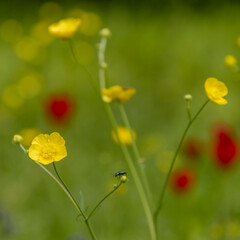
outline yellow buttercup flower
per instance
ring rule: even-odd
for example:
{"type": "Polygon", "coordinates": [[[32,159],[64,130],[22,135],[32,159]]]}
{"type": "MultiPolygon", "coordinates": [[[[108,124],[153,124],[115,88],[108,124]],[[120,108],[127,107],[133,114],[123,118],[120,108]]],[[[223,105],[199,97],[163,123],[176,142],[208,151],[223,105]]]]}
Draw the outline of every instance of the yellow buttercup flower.
{"type": "Polygon", "coordinates": [[[67,151],[65,145],[65,141],[62,136],[58,133],[57,132],[53,132],[53,133],[49,135],[47,134],[41,134],[34,138],[31,145],[29,149],[29,157],[33,160],[37,161],[45,165],[49,164],[55,161],[59,161],[66,157],[67,155],[67,151]]]}
{"type": "Polygon", "coordinates": [[[63,19],[56,23],[52,24],[48,27],[48,30],[50,34],[59,38],[65,39],[69,39],[70,38],[75,34],[81,23],[81,20],[78,18],[65,18],[67,19],[63,19]]]}
{"type": "Polygon", "coordinates": [[[216,103],[219,105],[224,105],[228,103],[228,102],[226,99],[222,98],[228,94],[228,90],[225,84],[217,79],[215,78],[207,78],[205,82],[205,91],[207,96],[211,101],[216,103]]]}
{"type": "Polygon", "coordinates": [[[104,102],[110,103],[115,101],[124,102],[128,100],[133,96],[136,94],[136,90],[133,88],[126,88],[116,85],[111,87],[102,89],[102,98],[104,102]]]}
{"type": "MultiPolygon", "coordinates": [[[[119,126],[117,128],[118,135],[120,140],[123,144],[130,145],[132,144],[132,141],[131,134],[128,128],[127,127],[119,126]]],[[[112,134],[113,140],[117,143],[118,143],[118,139],[115,132],[113,131],[112,130],[112,134]]],[[[134,139],[136,139],[136,135],[135,131],[132,130],[132,132],[134,139]]]]}
{"type": "Polygon", "coordinates": [[[227,55],[224,60],[226,66],[230,68],[234,68],[237,67],[237,59],[232,55],[227,55]]]}

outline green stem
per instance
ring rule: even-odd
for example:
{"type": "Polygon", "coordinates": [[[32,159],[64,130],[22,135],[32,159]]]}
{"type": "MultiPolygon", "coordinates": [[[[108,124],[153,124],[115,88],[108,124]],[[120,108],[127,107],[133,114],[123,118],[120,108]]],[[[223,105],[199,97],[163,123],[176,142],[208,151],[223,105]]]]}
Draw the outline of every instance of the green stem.
{"type": "Polygon", "coordinates": [[[126,160],[131,172],[137,188],[141,200],[144,208],[147,219],[152,240],[156,240],[157,239],[154,222],[153,223],[153,218],[150,206],[144,189],[138,174],[131,157],[126,147],[120,140],[120,138],[117,129],[117,123],[114,116],[112,111],[108,103],[104,103],[105,108],[110,121],[112,126],[112,128],[116,135],[117,139],[117,141],[120,145],[120,147],[126,160]]]}
{"type": "MultiPolygon", "coordinates": [[[[53,163],[55,171],[60,180],[60,181],[46,168],[40,163],[38,161],[34,161],[34,163],[35,163],[45,171],[60,187],[64,192],[73,204],[77,210],[80,215],[83,216],[84,220],[85,223],[91,236],[93,240],[97,240],[97,239],[90,224],[88,220],[81,209],[76,201],[70,191],[67,187],[65,183],[63,181],[58,173],[54,161],[53,163]]],[[[23,150],[25,154],[28,154],[28,150],[20,143],[19,144],[20,148],[23,150]]]]}
{"type": "Polygon", "coordinates": [[[154,214],[154,219],[155,225],[157,228],[157,217],[161,209],[163,200],[164,198],[167,186],[172,170],[175,163],[176,159],[181,147],[187,133],[192,124],[204,108],[206,106],[209,101],[208,99],[201,107],[192,119],[193,120],[190,120],[185,129],[182,136],[177,148],[174,155],[169,169],[161,192],[160,195],[158,203],[157,208],[154,214]]]}
{"type": "Polygon", "coordinates": [[[190,102],[188,100],[187,105],[187,110],[189,121],[193,120],[192,119],[191,112],[190,102]]]}
{"type": "Polygon", "coordinates": [[[136,159],[137,165],[140,171],[141,177],[143,181],[144,186],[148,197],[149,202],[153,205],[153,201],[151,192],[149,186],[148,181],[146,175],[146,174],[140,161],[141,161],[140,153],[139,152],[136,142],[134,138],[131,126],[129,121],[124,107],[123,104],[119,103],[118,105],[119,107],[120,113],[122,117],[124,123],[129,130],[131,135],[132,142],[131,146],[132,148],[136,159]]]}
{"type": "MultiPolygon", "coordinates": [[[[73,196],[71,192],[60,176],[58,172],[54,161],[53,164],[54,170],[61,183],[64,187],[66,191],[63,192],[67,193],[65,192],[69,193],[67,195],[71,197],[70,199],[78,211],[80,215],[84,218],[84,221],[93,240],[96,240],[96,237],[90,224],[87,217],[86,217],[84,213],[81,209],[77,202],[73,196]]],[[[40,163],[36,162],[36,163],[40,164],[43,169],[45,168],[40,163]]],[[[47,171],[50,173],[48,170],[47,171]]]]}
{"type": "MultiPolygon", "coordinates": [[[[104,102],[104,106],[105,108],[113,130],[116,134],[118,142],[120,145],[121,149],[129,167],[136,185],[141,200],[144,208],[152,240],[156,240],[157,239],[155,227],[151,210],[147,197],[140,178],[134,164],[132,159],[126,147],[120,140],[119,135],[117,129],[117,123],[111,108],[109,104],[104,102]]],[[[105,52],[107,40],[107,38],[101,38],[100,44],[99,47],[99,64],[100,68],[99,71],[100,89],[102,89],[106,87],[106,81],[105,76],[106,69],[101,68],[104,62],[105,64],[105,52]]]]}
{"type": "Polygon", "coordinates": [[[70,39],[68,40],[71,52],[74,59],[77,64],[84,70],[88,77],[89,82],[92,87],[95,91],[96,92],[98,93],[98,89],[97,89],[96,85],[92,76],[85,66],[80,63],[75,51],[73,41],[70,39]]]}
{"type": "Polygon", "coordinates": [[[106,199],[112,194],[121,186],[122,182],[120,182],[116,187],[103,198],[98,202],[98,203],[93,209],[88,216],[87,219],[91,219],[90,218],[96,210],[101,204],[105,199],[106,199]]]}
{"type": "Polygon", "coordinates": [[[106,83],[108,78],[107,75],[107,69],[106,71],[107,66],[106,66],[102,66],[105,64],[106,65],[105,58],[105,52],[107,43],[107,39],[106,37],[102,37],[100,41],[99,48],[98,56],[99,60],[99,67],[100,65],[99,71],[100,87],[100,89],[102,89],[106,88],[106,83]]]}

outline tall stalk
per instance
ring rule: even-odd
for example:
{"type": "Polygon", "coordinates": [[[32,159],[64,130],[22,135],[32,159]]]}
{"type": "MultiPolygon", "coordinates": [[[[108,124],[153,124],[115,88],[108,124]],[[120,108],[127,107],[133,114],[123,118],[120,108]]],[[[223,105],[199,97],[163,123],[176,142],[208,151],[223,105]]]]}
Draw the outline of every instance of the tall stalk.
{"type": "MultiPolygon", "coordinates": [[[[142,179],[139,175],[137,170],[127,148],[120,140],[120,138],[117,129],[117,122],[110,106],[108,103],[103,102],[106,112],[111,124],[112,128],[115,133],[117,138],[117,142],[118,142],[125,158],[133,177],[135,183],[142,203],[146,216],[146,217],[148,224],[151,237],[151,240],[156,240],[157,238],[155,226],[151,209],[146,192],[146,191],[142,183],[142,179]]],[[[101,90],[106,87],[107,66],[105,60],[105,53],[107,41],[107,37],[106,36],[102,36],[99,46],[99,52],[98,56],[99,64],[99,70],[100,90],[101,90]]]]}

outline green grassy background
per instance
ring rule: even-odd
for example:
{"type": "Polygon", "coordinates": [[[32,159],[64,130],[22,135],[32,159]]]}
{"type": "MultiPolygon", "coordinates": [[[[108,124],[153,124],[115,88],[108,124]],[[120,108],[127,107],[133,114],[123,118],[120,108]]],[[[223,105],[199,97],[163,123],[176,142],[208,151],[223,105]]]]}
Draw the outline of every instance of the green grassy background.
{"type": "MultiPolygon", "coordinates": [[[[12,136],[24,128],[37,128],[46,134],[57,130],[66,140],[68,157],[57,164],[62,176],[79,199],[82,190],[86,206],[92,207],[110,188],[114,180],[113,174],[120,170],[128,170],[127,192],[115,194],[104,203],[91,220],[92,224],[99,239],[110,240],[116,239],[147,240],[149,235],[144,213],[131,175],[119,148],[111,139],[111,129],[101,101],[89,83],[87,73],[73,62],[67,41],[56,39],[49,44],[41,47],[39,52],[44,53],[42,61],[25,61],[19,58],[14,50],[15,42],[8,43],[1,33],[0,46],[0,96],[8,85],[17,83],[23,73],[33,71],[41,74],[41,91],[39,95],[26,101],[17,108],[9,108],[1,98],[0,111],[0,210],[5,216],[0,219],[0,232],[8,226],[10,232],[0,235],[0,239],[24,240],[29,239],[41,240],[64,239],[90,239],[81,218],[76,219],[77,213],[67,198],[59,188],[46,174],[24,155],[18,147],[11,144],[12,136]],[[50,123],[44,114],[43,101],[50,93],[63,91],[72,94],[76,101],[76,113],[71,123],[66,126],[57,126],[50,123]]],[[[219,121],[224,121],[233,126],[237,136],[240,130],[239,125],[239,74],[231,73],[224,65],[224,56],[230,53],[240,58],[240,50],[235,41],[240,34],[239,26],[240,22],[239,14],[240,6],[236,5],[217,6],[198,11],[182,5],[157,12],[142,9],[135,12],[124,6],[115,4],[106,10],[100,6],[84,4],[84,11],[93,11],[101,17],[101,27],[110,27],[112,34],[107,49],[106,58],[109,68],[110,85],[117,84],[136,87],[137,95],[125,105],[132,125],[138,136],[137,141],[141,154],[146,160],[146,170],[156,200],[165,176],[157,166],[165,151],[174,151],[187,121],[187,116],[183,96],[187,93],[193,94],[192,111],[196,112],[206,98],[203,86],[206,77],[216,77],[225,82],[229,88],[228,105],[220,106],[210,103],[197,120],[189,134],[203,140],[207,146],[211,146],[210,127],[219,121]]],[[[215,166],[208,155],[204,153],[199,161],[189,163],[184,156],[180,155],[179,160],[181,165],[191,165],[198,173],[198,182],[190,193],[180,196],[169,190],[164,201],[164,207],[159,219],[159,231],[162,240],[181,240],[240,239],[240,224],[239,163],[233,169],[222,171],[215,166]]],[[[97,54],[96,45],[100,39],[98,35],[87,36],[80,33],[73,39],[75,43],[81,42],[88,43],[89,51],[78,52],[97,85],[98,77],[97,54]]],[[[23,28],[22,37],[30,35],[32,26],[41,19],[37,8],[30,5],[25,11],[16,15],[23,28]]],[[[68,16],[69,11],[74,7],[69,3],[58,17],[68,16]]],[[[0,30],[8,16],[1,17],[0,30]]],[[[120,117],[113,106],[120,123],[120,117]]]]}

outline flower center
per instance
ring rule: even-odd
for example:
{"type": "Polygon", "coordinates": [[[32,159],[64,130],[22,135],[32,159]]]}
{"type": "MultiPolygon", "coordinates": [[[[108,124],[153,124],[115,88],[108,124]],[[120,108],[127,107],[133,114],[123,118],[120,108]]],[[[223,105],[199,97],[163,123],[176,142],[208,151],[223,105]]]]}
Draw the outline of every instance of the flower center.
{"type": "Polygon", "coordinates": [[[54,159],[57,153],[57,152],[54,146],[50,145],[45,146],[47,145],[45,145],[42,150],[41,152],[41,156],[45,159],[50,160],[50,159],[54,159]]]}

